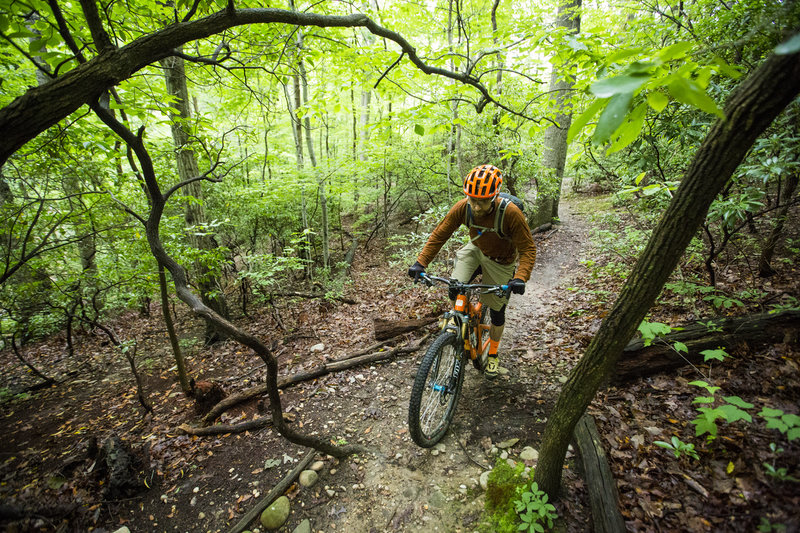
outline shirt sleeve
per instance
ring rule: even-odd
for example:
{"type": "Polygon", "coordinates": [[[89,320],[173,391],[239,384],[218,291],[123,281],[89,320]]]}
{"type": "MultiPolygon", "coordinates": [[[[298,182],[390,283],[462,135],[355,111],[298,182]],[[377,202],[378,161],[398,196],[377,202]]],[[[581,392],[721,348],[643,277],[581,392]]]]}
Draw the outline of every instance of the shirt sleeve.
{"type": "Polygon", "coordinates": [[[514,277],[521,279],[526,282],[529,280],[535,262],[537,250],[529,227],[526,218],[520,209],[512,203],[508,203],[506,215],[506,234],[511,236],[512,241],[519,254],[519,265],[514,277]]]}
{"type": "Polygon", "coordinates": [[[418,256],[417,261],[426,268],[439,252],[441,248],[464,221],[466,214],[466,207],[467,203],[466,199],[462,199],[454,205],[443,219],[432,232],[422,250],[418,256]]]}

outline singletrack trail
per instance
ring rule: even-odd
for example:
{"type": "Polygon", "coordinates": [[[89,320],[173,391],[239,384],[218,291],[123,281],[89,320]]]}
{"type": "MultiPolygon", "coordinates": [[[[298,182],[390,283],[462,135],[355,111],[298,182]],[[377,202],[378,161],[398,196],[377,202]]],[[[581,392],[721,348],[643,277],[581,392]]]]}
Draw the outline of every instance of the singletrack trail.
{"type": "MultiPolygon", "coordinates": [[[[325,506],[325,515],[311,521],[313,531],[379,532],[386,531],[415,531],[471,532],[476,530],[484,504],[484,492],[479,483],[481,474],[491,469],[498,457],[518,460],[524,447],[538,448],[547,413],[555,401],[566,371],[566,367],[555,360],[543,341],[547,336],[558,337],[560,328],[550,317],[570,295],[566,287],[580,268],[581,253],[588,240],[588,225],[568,199],[561,206],[561,223],[549,232],[536,236],[538,253],[532,277],[523,296],[513,296],[507,314],[507,329],[500,347],[502,374],[490,382],[468,367],[460,402],[449,432],[436,448],[428,450],[417,447],[410,439],[407,428],[407,409],[410,390],[422,350],[413,357],[369,369],[369,383],[353,396],[363,399],[363,410],[350,405],[344,426],[353,440],[364,444],[375,452],[336,464],[322,477],[319,487],[320,497],[332,496],[325,506]]],[[[571,507],[570,514],[579,516],[586,511],[571,507]]]]}

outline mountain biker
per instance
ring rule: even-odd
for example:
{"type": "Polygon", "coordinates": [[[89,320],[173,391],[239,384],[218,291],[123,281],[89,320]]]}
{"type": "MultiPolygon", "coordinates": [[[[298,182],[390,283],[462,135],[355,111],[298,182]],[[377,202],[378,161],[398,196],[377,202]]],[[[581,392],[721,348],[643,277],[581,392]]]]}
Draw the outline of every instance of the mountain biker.
{"type": "MultiPolygon", "coordinates": [[[[408,275],[416,280],[425,270],[444,244],[462,223],[469,227],[470,242],[458,251],[452,277],[466,284],[482,271],[484,284],[508,284],[513,294],[524,294],[526,282],[529,278],[536,258],[536,247],[524,214],[513,202],[507,202],[501,228],[495,221],[500,203],[498,196],[502,178],[502,171],[496,167],[486,164],[474,168],[467,176],[464,183],[465,198],[457,202],[432,232],[414,264],[408,270],[408,275]],[[520,266],[514,267],[518,259],[520,266]]],[[[491,319],[489,351],[485,375],[489,378],[495,378],[499,369],[498,346],[504,329],[506,305],[509,299],[489,294],[481,295],[482,304],[489,306],[491,319]]],[[[450,294],[450,299],[455,299],[456,295],[450,294]]]]}

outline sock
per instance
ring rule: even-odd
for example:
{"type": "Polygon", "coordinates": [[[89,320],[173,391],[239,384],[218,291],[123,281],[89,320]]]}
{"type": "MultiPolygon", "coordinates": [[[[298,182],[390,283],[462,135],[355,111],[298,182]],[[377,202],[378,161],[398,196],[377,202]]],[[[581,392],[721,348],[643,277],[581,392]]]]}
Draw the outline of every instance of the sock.
{"type": "Polygon", "coordinates": [[[490,338],[489,343],[489,356],[491,356],[496,357],[499,344],[499,341],[496,341],[490,338]]]}

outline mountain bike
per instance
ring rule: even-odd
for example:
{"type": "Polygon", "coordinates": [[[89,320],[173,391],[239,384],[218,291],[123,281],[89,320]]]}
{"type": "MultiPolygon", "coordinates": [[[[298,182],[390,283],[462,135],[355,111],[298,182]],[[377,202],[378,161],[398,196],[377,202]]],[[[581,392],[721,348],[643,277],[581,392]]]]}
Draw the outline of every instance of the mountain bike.
{"type": "Polygon", "coordinates": [[[427,286],[432,286],[436,282],[447,285],[451,295],[457,294],[453,308],[442,316],[442,330],[422,358],[412,389],[409,406],[409,430],[414,443],[425,448],[432,447],[443,438],[455,413],[465,375],[464,367],[470,359],[474,367],[483,373],[488,358],[490,321],[489,309],[479,301],[473,301],[476,295],[492,293],[505,298],[510,293],[508,285],[465,284],[453,279],[437,277],[422,273],[418,279],[427,286]]]}

